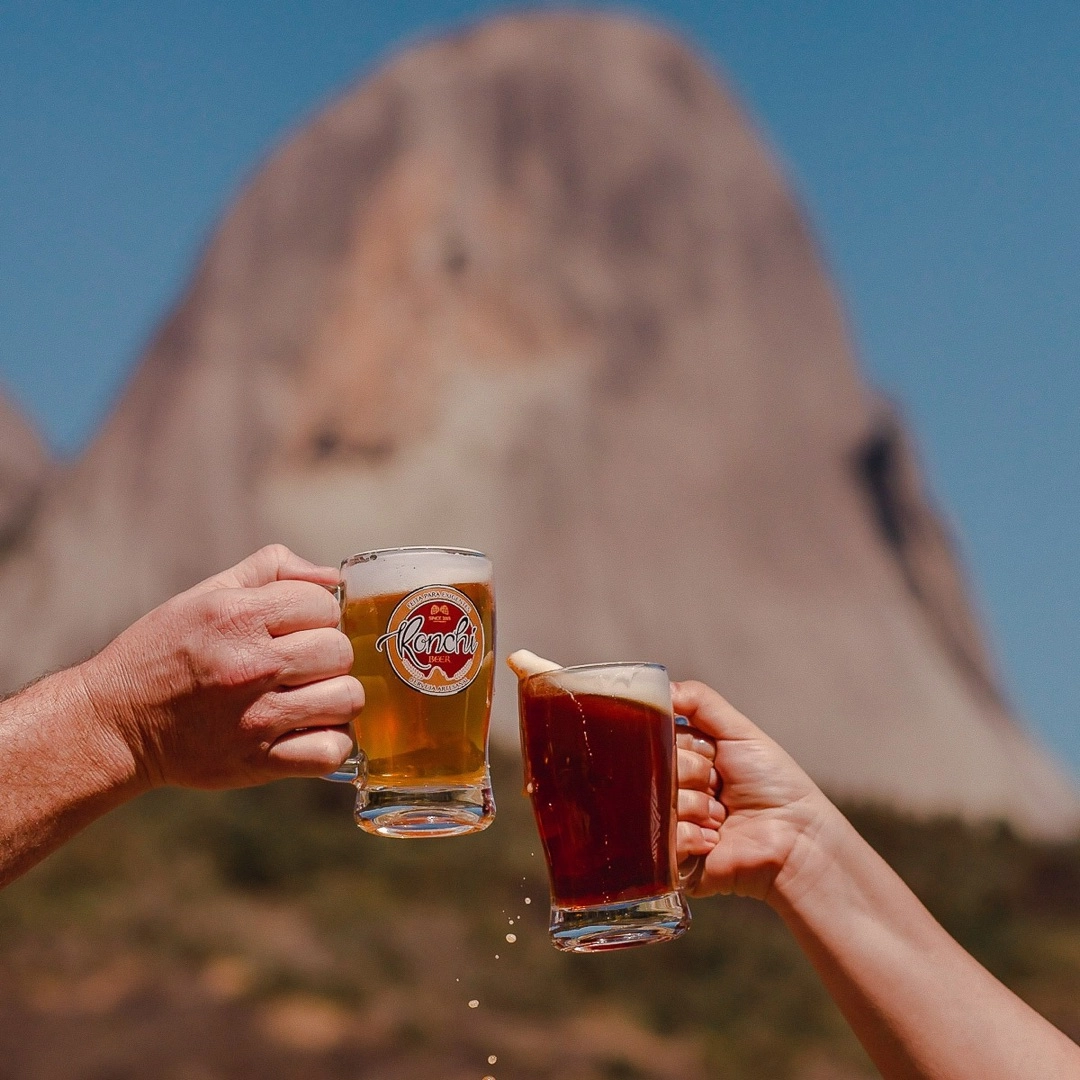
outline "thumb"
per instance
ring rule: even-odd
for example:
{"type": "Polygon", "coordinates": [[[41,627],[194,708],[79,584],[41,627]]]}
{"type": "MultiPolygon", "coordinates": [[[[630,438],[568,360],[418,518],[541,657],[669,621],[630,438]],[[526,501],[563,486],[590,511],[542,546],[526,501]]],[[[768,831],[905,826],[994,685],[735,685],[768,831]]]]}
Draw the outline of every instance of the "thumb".
{"type": "Polygon", "coordinates": [[[201,582],[193,588],[192,592],[200,592],[223,588],[256,588],[274,581],[293,580],[309,581],[330,588],[336,587],[340,578],[339,571],[335,567],[318,566],[297,555],[284,545],[272,544],[260,549],[234,566],[201,582]]]}
{"type": "Polygon", "coordinates": [[[672,683],[672,695],[674,711],[686,717],[691,727],[718,740],[765,739],[764,733],[718,693],[703,683],[694,681],[672,683]]]}

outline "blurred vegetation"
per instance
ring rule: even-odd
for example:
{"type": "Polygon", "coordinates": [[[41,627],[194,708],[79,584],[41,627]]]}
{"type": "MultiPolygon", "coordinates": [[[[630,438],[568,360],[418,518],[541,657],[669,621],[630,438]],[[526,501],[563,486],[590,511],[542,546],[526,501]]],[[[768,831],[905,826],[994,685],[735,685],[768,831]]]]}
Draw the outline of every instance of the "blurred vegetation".
{"type": "MultiPolygon", "coordinates": [[[[123,1046],[157,1014],[165,1024],[191,1003],[204,1002],[204,1034],[226,1009],[230,1033],[251,1028],[250,1046],[277,1041],[276,1076],[304,1075],[303,1062],[321,1054],[321,1076],[364,1076],[374,1060],[384,1062],[379,1076],[420,1076],[439,1060],[441,1076],[564,1077],[632,1078],[667,1075],[661,1062],[682,1052],[686,1061],[670,1075],[763,1078],[875,1075],[780,920],[761,904],[726,898],[694,902],[694,927],[676,944],[591,957],[559,955],[546,941],[547,895],[543,866],[516,759],[495,758],[499,816],[486,834],[452,841],[405,843],[366,837],[351,824],[351,789],[307,780],[222,795],[157,792],[108,817],[0,895],[0,1045],[30,1031],[52,1041],[77,1019],[84,1032],[110,1032],[97,1052],[98,1072],[45,1062],[25,1037],[6,1077],[247,1076],[237,1035],[229,1052],[189,1039],[156,1058],[142,1049],[139,1068],[124,1066],[123,1046]],[[307,1003],[290,1029],[280,1002],[307,1003]],[[200,1071],[168,1064],[168,1053],[204,1062],[200,1071]],[[499,1046],[499,1070],[485,1064],[490,1046],[499,1046]]],[[[848,815],[954,935],[995,973],[1075,1039],[1080,1033],[1080,845],[1023,842],[1003,826],[972,827],[953,820],[916,821],[879,808],[847,807],[848,815]]]]}

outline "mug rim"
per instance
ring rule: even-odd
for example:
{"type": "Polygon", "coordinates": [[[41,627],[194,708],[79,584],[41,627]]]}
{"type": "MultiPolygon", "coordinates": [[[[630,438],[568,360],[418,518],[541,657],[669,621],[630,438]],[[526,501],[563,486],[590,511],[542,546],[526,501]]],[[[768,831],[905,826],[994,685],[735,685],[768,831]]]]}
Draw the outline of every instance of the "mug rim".
{"type": "Polygon", "coordinates": [[[339,570],[373,561],[381,556],[433,553],[484,559],[490,561],[489,557],[483,552],[472,549],[431,545],[419,545],[366,550],[347,557],[340,562],[339,570]]]}
{"type": "Polygon", "coordinates": [[[632,661],[610,661],[566,666],[540,672],[536,672],[525,677],[521,682],[526,684],[537,678],[545,676],[551,677],[557,676],[561,673],[576,673],[602,669],[625,669],[630,668],[641,669],[646,668],[659,670],[667,674],[667,669],[665,665],[658,662],[632,661]]]}

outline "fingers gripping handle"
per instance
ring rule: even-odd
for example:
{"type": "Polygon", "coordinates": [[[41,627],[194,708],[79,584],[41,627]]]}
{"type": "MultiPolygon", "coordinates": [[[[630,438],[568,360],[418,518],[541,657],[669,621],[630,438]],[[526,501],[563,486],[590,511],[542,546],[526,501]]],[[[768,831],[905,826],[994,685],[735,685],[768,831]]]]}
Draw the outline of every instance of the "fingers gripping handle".
{"type": "MultiPolygon", "coordinates": [[[[337,770],[322,777],[324,780],[343,783],[348,783],[360,788],[366,785],[368,776],[367,759],[365,753],[361,750],[357,749],[356,753],[348,758],[337,770]]],[[[345,588],[343,580],[330,589],[343,613],[345,598],[345,588]]],[[[339,619],[339,630],[343,627],[339,619]]]]}
{"type": "MultiPolygon", "coordinates": [[[[692,890],[701,878],[705,865],[705,856],[690,856],[678,864],[678,880],[679,888],[685,891],[692,890]]],[[[684,716],[676,714],[674,719],[676,730],[693,730],[689,720],[684,716]]]]}

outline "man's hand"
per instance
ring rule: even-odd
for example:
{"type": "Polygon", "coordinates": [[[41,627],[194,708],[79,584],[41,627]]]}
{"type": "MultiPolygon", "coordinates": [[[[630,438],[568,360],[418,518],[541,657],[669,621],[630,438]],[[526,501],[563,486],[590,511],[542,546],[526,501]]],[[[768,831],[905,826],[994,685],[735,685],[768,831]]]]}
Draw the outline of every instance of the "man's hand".
{"type": "Polygon", "coordinates": [[[352,742],[347,725],[364,705],[362,685],[348,673],[354,660],[350,642],[338,629],[339,607],[331,591],[339,579],[336,569],[314,566],[281,546],[271,546],[155,608],[79,669],[85,693],[103,730],[117,734],[130,751],[136,773],[144,786],[176,785],[197,788],[226,788],[252,785],[287,776],[315,776],[335,770],[349,754],[352,742]]]}
{"type": "Polygon", "coordinates": [[[339,767],[352,747],[348,724],[363,706],[363,687],[348,673],[353,659],[349,640],[338,630],[339,608],[331,592],[339,580],[336,569],[314,566],[280,546],[271,546],[169,601],[142,618],[91,660],[42,679],[0,703],[0,887],[15,878],[91,821],[151,787],[169,784],[199,788],[244,787],[281,777],[321,775],[339,767]]]}

